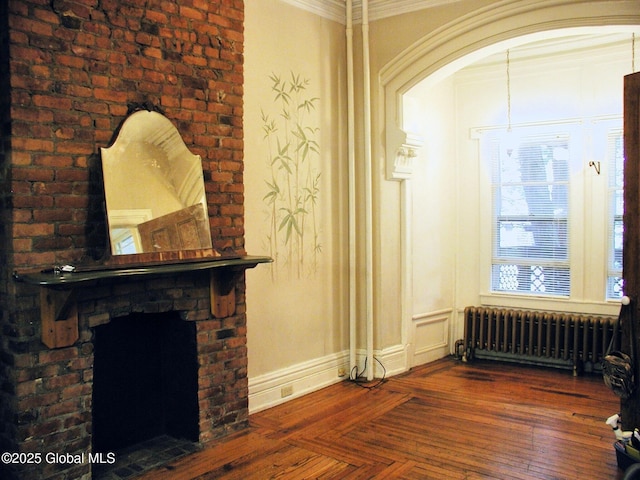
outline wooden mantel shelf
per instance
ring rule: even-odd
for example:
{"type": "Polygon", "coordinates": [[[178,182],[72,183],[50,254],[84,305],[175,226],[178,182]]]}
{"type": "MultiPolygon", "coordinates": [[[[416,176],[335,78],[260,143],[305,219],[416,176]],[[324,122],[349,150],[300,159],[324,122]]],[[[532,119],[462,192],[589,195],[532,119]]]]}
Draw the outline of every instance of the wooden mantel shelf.
{"type": "Polygon", "coordinates": [[[220,318],[233,315],[235,311],[235,284],[246,269],[253,268],[259,264],[272,262],[272,258],[259,256],[241,256],[237,257],[221,257],[213,259],[150,264],[86,267],[82,267],[73,272],[45,271],[14,273],[14,280],[41,287],[42,342],[50,348],[59,348],[72,345],[78,338],[78,312],[75,297],[76,289],[100,280],[115,281],[139,277],[150,277],[189,272],[210,271],[210,284],[211,312],[215,317],[220,318]]]}
{"type": "Polygon", "coordinates": [[[18,273],[14,273],[14,278],[18,281],[34,285],[53,288],[58,287],[72,286],[96,280],[127,278],[139,276],[154,276],[195,271],[220,269],[227,270],[243,270],[254,267],[260,263],[268,263],[272,261],[271,257],[253,256],[223,257],[210,260],[203,260],[156,264],[105,266],[101,266],[86,268],[77,268],[75,272],[66,272],[56,273],[52,271],[45,271],[18,273]]]}

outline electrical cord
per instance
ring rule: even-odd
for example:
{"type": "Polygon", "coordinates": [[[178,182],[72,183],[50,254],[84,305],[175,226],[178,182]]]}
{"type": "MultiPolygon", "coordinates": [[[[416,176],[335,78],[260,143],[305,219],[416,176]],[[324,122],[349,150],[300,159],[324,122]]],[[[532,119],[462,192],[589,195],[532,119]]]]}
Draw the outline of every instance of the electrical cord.
{"type": "Polygon", "coordinates": [[[349,379],[351,381],[357,385],[363,388],[371,390],[377,388],[385,382],[386,376],[386,370],[384,366],[378,359],[374,357],[374,358],[383,370],[383,375],[376,383],[372,385],[368,385],[369,382],[363,377],[367,369],[367,360],[365,357],[365,363],[362,372],[358,373],[357,365],[352,368],[349,379]]]}

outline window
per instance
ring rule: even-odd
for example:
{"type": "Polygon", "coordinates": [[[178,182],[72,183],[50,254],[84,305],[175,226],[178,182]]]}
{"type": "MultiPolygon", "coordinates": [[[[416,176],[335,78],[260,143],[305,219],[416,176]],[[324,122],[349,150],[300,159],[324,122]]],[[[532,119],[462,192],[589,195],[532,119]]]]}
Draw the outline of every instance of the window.
{"type": "Polygon", "coordinates": [[[569,194],[569,139],[564,133],[547,135],[522,137],[517,145],[509,146],[507,137],[494,139],[492,151],[492,170],[493,235],[492,290],[497,291],[568,296],[570,292],[569,246],[568,239],[569,194]]]}
{"type": "Polygon", "coordinates": [[[619,299],[622,295],[623,175],[623,142],[621,118],[606,118],[523,127],[507,133],[496,130],[485,130],[482,139],[485,164],[490,171],[491,213],[491,243],[489,291],[496,293],[599,301],[619,299]],[[589,167],[590,160],[599,168],[589,167]]]}
{"type": "Polygon", "coordinates": [[[132,229],[126,228],[113,228],[110,233],[112,238],[112,245],[114,245],[114,251],[115,255],[132,254],[138,253],[134,236],[133,237],[132,229]]]}
{"type": "Polygon", "coordinates": [[[607,299],[622,298],[622,253],[623,231],[623,168],[624,164],[623,149],[623,135],[620,129],[609,132],[607,144],[608,183],[609,187],[608,197],[609,213],[608,258],[607,299]]]}

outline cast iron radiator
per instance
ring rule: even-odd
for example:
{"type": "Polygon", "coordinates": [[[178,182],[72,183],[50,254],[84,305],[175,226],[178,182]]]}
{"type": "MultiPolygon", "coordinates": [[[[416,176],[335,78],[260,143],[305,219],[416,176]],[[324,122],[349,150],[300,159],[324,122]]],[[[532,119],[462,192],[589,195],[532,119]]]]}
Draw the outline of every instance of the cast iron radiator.
{"type": "Polygon", "coordinates": [[[513,362],[572,369],[574,374],[585,372],[601,371],[601,362],[614,336],[613,351],[619,347],[621,333],[616,317],[583,315],[538,311],[519,310],[490,307],[467,307],[464,311],[465,330],[463,344],[464,350],[462,358],[466,362],[475,358],[500,360],[513,362]]]}

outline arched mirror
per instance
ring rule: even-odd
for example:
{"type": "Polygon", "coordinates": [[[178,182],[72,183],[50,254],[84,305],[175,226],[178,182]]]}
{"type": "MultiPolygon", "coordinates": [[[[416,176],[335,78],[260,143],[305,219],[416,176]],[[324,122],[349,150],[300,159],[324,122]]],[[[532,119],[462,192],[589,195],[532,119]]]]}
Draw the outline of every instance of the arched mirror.
{"type": "Polygon", "coordinates": [[[112,256],[144,254],[159,252],[171,252],[208,249],[213,252],[200,155],[191,154],[173,123],[162,114],[154,111],[141,110],[132,114],[124,121],[113,144],[107,148],[101,148],[103,174],[111,251],[112,256]]]}

